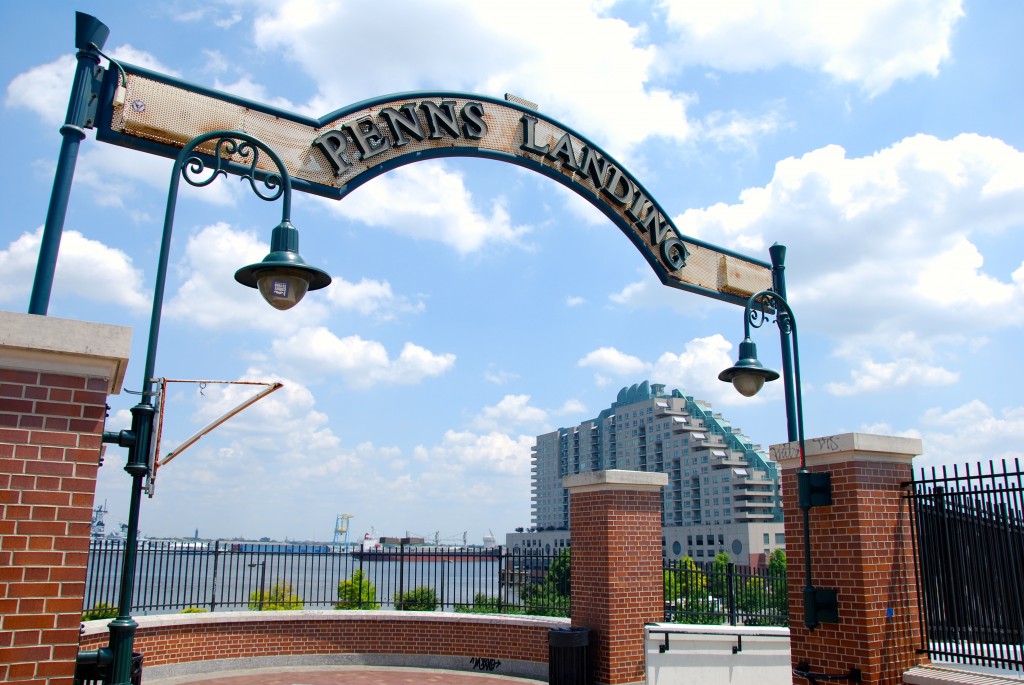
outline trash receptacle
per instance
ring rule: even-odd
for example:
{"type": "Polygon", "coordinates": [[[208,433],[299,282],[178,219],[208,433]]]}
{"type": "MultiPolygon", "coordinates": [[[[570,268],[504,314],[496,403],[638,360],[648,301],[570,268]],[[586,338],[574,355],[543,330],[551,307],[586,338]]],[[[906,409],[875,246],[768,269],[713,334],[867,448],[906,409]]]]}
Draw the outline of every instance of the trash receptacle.
{"type": "Polygon", "coordinates": [[[591,685],[590,650],[590,628],[568,628],[566,629],[551,629],[548,634],[549,650],[549,685],[591,685]]]}

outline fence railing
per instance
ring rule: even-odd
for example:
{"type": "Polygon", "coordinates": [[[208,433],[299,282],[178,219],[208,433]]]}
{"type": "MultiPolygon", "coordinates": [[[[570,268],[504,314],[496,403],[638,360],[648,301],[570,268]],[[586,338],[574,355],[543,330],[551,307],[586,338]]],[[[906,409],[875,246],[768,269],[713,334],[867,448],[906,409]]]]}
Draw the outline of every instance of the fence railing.
{"type": "Polygon", "coordinates": [[[664,579],[665,593],[665,620],[669,622],[711,625],[789,626],[786,569],[773,573],[770,569],[724,564],[699,564],[687,558],[665,563],[664,579]]]}
{"type": "Polygon", "coordinates": [[[916,569],[923,639],[920,651],[937,660],[1024,671],[1024,542],[1024,479],[1018,459],[1012,462],[990,463],[986,474],[979,463],[972,474],[971,466],[922,470],[918,479],[904,484],[915,532],[916,569]]]}
{"type": "MultiPolygon", "coordinates": [[[[138,615],[195,611],[268,610],[288,608],[326,609],[337,608],[466,611],[568,616],[568,582],[556,583],[558,563],[551,569],[558,554],[514,552],[504,548],[444,548],[343,552],[329,545],[156,541],[140,541],[137,553],[133,613],[138,615]]],[[[125,542],[119,539],[96,539],[90,545],[84,607],[85,618],[104,618],[115,614],[125,542]]]]}

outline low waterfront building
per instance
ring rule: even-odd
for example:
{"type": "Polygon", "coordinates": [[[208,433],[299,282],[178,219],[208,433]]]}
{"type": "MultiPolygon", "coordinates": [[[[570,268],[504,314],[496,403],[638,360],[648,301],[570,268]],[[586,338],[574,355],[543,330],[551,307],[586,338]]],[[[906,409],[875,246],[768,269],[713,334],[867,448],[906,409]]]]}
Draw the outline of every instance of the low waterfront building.
{"type": "Polygon", "coordinates": [[[688,556],[697,561],[709,561],[722,552],[727,552],[735,563],[745,565],[763,564],[774,549],[785,548],[779,470],[767,454],[706,403],[662,385],[645,382],[621,389],[614,403],[592,420],[537,436],[532,459],[532,531],[507,535],[508,547],[556,551],[569,545],[569,495],[562,483],[564,476],[589,471],[619,469],[668,473],[668,483],[662,493],[662,546],[667,560],[688,556]]]}

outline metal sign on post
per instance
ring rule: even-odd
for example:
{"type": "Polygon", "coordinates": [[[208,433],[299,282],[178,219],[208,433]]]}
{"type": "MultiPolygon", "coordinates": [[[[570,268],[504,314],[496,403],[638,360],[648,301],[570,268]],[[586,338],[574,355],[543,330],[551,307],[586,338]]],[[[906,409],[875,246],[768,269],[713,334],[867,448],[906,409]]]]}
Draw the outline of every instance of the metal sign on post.
{"type": "Polygon", "coordinates": [[[171,77],[125,64],[106,71],[97,120],[99,140],[173,158],[185,143],[210,130],[228,129],[245,132],[266,141],[282,158],[296,189],[339,200],[369,180],[399,166],[432,158],[468,156],[494,159],[529,168],[558,181],[591,202],[624,232],[666,285],[744,306],[749,295],[772,287],[771,265],[680,234],[669,215],[631,173],[594,143],[560,123],[537,112],[531,104],[510,94],[503,100],[478,95],[433,91],[390,95],[347,106],[317,120],[180,81],[171,77]]]}

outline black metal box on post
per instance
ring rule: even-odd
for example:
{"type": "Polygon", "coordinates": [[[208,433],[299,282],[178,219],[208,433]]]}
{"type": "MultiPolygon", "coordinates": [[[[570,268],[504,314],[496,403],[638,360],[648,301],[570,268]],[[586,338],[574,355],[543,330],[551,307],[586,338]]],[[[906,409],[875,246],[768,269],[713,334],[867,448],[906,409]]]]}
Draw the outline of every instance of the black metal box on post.
{"type": "Polygon", "coordinates": [[[549,685],[592,685],[590,657],[590,628],[568,628],[566,629],[551,629],[548,634],[549,650],[549,685]]]}

